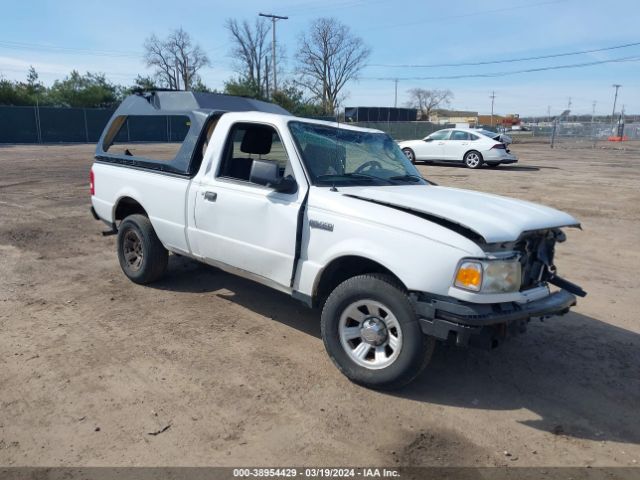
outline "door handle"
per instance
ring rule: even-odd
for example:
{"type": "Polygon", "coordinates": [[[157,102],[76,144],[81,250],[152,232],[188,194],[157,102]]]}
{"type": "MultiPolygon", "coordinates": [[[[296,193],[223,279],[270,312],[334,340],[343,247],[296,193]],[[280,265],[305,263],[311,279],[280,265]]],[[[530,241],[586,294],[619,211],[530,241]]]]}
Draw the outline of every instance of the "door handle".
{"type": "Polygon", "coordinates": [[[217,192],[207,191],[205,192],[204,193],[204,199],[208,201],[215,202],[217,198],[217,192]]]}

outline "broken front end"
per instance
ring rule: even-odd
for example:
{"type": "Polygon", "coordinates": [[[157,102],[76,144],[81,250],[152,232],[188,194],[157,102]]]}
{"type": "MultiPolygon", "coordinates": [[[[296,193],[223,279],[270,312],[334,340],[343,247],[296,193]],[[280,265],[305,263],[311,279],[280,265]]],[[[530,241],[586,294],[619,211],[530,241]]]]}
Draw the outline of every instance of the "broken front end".
{"type": "Polygon", "coordinates": [[[509,337],[525,332],[529,321],[533,318],[543,319],[554,316],[566,314],[576,303],[576,296],[584,297],[587,293],[577,285],[558,276],[553,261],[556,243],[563,242],[567,237],[559,228],[524,233],[516,242],[483,246],[489,257],[482,259],[463,259],[458,267],[453,287],[499,300],[501,294],[519,292],[518,300],[477,303],[447,296],[435,295],[423,292],[415,292],[411,295],[423,333],[458,346],[471,346],[489,349],[497,346],[509,337]],[[557,290],[551,291],[550,285],[556,286],[557,290]]]}

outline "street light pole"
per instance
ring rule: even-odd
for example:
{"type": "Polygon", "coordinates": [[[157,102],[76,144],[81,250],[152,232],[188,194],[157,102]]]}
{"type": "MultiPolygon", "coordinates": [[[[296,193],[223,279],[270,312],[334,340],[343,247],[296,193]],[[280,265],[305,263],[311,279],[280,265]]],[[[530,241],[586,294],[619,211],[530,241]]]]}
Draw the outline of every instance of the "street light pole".
{"type": "Polygon", "coordinates": [[[495,95],[495,91],[492,91],[492,94],[490,95],[491,101],[491,126],[493,126],[494,118],[494,105],[495,95]]]}
{"type": "Polygon", "coordinates": [[[397,77],[395,80],[394,78],[395,86],[395,91],[394,104],[394,108],[397,108],[397,104],[398,88],[398,83],[399,79],[397,77]]]}
{"type": "Polygon", "coordinates": [[[273,68],[273,92],[277,92],[277,78],[276,55],[276,20],[285,20],[289,18],[286,16],[281,16],[270,14],[259,13],[259,16],[270,18],[272,22],[272,57],[271,61],[273,68]]]}

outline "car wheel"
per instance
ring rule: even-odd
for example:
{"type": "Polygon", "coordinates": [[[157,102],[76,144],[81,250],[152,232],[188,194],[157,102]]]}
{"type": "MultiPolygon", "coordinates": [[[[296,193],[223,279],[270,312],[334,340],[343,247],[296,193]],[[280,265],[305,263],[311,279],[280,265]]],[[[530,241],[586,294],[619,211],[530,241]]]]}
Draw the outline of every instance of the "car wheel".
{"type": "Polygon", "coordinates": [[[472,169],[476,169],[481,167],[483,163],[482,155],[476,151],[470,151],[465,154],[464,158],[464,162],[467,167],[472,169]]]}
{"type": "Polygon", "coordinates": [[[412,163],[416,163],[416,161],[415,154],[413,150],[409,148],[407,148],[402,149],[402,150],[405,155],[412,163]]]}
{"type": "Polygon", "coordinates": [[[120,266],[126,276],[135,283],[142,284],[147,284],[159,279],[165,272],[168,261],[168,253],[158,238],[149,219],[145,215],[133,214],[125,218],[121,223],[118,230],[117,247],[120,266]]]}
{"type": "Polygon", "coordinates": [[[403,287],[389,275],[369,274],[350,278],[339,285],[329,296],[322,311],[321,322],[322,337],[329,356],[340,371],[353,382],[372,389],[394,389],[402,387],[414,379],[428,363],[432,355],[436,340],[423,334],[413,307],[403,287]]]}

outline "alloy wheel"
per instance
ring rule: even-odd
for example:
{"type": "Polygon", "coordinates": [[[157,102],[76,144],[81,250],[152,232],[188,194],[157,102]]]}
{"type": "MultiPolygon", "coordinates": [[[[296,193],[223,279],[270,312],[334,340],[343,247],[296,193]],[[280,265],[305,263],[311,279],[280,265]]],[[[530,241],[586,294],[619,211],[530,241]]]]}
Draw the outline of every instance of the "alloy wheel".
{"type": "Polygon", "coordinates": [[[357,364],[369,369],[381,369],[389,366],[397,359],[402,347],[402,330],[396,317],[387,306],[377,301],[367,299],[351,303],[342,313],[339,324],[339,335],[342,346],[350,358],[357,364]]]}

